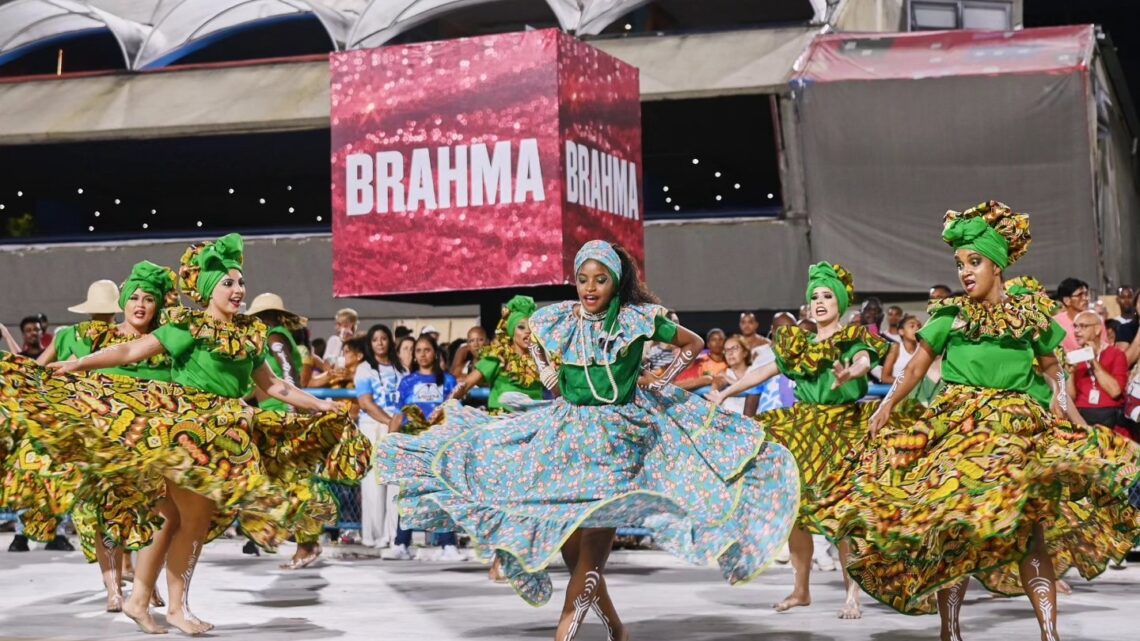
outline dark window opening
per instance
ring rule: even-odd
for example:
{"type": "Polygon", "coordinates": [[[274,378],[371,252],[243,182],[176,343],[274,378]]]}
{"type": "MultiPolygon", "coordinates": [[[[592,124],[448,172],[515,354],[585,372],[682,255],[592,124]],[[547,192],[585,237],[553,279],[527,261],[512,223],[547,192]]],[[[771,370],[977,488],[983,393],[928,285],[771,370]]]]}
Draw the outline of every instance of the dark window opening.
{"type": "Polygon", "coordinates": [[[769,96],[761,95],[642,103],[644,177],[647,219],[752,216],[778,216],[782,211],[780,175],[772,102],[769,96]]]}
{"type": "Polygon", "coordinates": [[[527,28],[542,29],[560,26],[556,16],[545,2],[534,2],[530,0],[500,0],[495,2],[457,9],[419,25],[394,37],[387,44],[404,44],[521,31],[527,28]]]}
{"type": "Polygon", "coordinates": [[[258,233],[318,232],[330,230],[329,160],[330,132],[326,129],[302,132],[130,141],[126,140],[3,147],[0,162],[0,240],[23,243],[28,239],[80,240],[196,235],[239,230],[258,233]]]}
{"type": "Polygon", "coordinates": [[[34,76],[107,70],[125,70],[127,66],[121,47],[112,33],[106,29],[93,29],[27,45],[0,57],[0,77],[34,76]]]}
{"type": "Polygon", "coordinates": [[[739,29],[766,26],[770,27],[788,24],[802,24],[810,22],[815,15],[810,0],[703,0],[699,2],[680,0],[656,0],[623,16],[607,27],[602,33],[611,35],[661,32],[704,31],[739,29]]]}
{"type": "Polygon", "coordinates": [[[204,64],[312,55],[327,53],[334,50],[334,45],[328,32],[318,18],[311,14],[295,14],[242,25],[214,33],[183,46],[147,67],[204,64]]]}

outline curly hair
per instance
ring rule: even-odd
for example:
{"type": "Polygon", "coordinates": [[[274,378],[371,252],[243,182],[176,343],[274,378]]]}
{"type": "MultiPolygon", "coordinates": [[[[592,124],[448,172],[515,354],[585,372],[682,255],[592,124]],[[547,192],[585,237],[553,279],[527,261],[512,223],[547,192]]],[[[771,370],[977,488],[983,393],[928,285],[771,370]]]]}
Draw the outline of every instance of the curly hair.
{"type": "Polygon", "coordinates": [[[620,258],[622,273],[618,289],[618,294],[623,304],[660,304],[660,300],[647,286],[642,279],[639,268],[629,252],[622,246],[614,244],[613,248],[620,258]]]}

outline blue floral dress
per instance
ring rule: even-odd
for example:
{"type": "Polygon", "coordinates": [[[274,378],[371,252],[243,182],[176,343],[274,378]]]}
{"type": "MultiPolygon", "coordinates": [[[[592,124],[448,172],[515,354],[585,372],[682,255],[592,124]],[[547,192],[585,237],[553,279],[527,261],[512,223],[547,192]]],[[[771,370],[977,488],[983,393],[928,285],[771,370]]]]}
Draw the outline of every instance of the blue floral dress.
{"type": "Polygon", "coordinates": [[[377,444],[376,473],[384,482],[401,484],[401,516],[409,526],[425,529],[459,527],[479,544],[494,549],[513,588],[535,606],[547,602],[553,592],[546,568],[578,527],[647,527],[660,547],[696,565],[716,559],[729,583],[744,583],[761,573],[789,536],[798,509],[799,481],[795,461],[787,448],[766,441],[763,429],[757,422],[722,410],[674,386],[658,393],[636,387],[643,348],[647,340],[672,340],[678,330],[656,305],[623,305],[614,332],[607,338],[600,322],[582,319],[569,301],[537,311],[530,320],[533,338],[558,365],[562,398],[543,408],[498,420],[476,412],[452,411],[443,426],[417,436],[391,433],[377,444]]]}

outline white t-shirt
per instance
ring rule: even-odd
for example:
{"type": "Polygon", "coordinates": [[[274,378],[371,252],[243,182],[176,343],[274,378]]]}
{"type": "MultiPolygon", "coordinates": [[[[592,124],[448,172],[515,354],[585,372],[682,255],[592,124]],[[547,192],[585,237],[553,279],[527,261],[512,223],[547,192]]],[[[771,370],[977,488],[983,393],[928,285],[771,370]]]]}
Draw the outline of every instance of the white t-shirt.
{"type": "Polygon", "coordinates": [[[343,368],[345,364],[342,351],[343,347],[343,340],[337,335],[333,335],[327,339],[325,354],[323,356],[324,361],[334,367],[339,368],[343,368]]]}
{"type": "Polygon", "coordinates": [[[898,343],[899,350],[897,358],[894,364],[892,374],[896,379],[904,373],[907,366],[919,349],[917,343],[914,352],[907,352],[904,343],[898,343]]]}
{"type": "MultiPolygon", "coordinates": [[[[743,395],[739,395],[727,398],[723,401],[722,406],[725,410],[743,415],[747,396],[743,395]]],[[[727,381],[731,384],[739,380],[733,369],[730,368],[725,370],[724,374],[727,381]]],[[[754,362],[748,369],[747,372],[753,371],[763,366],[754,362]]],[[[767,346],[757,349],[768,349],[771,353],[771,348],[767,346]]],[[[774,352],[772,358],[774,361],[774,352]]]]}

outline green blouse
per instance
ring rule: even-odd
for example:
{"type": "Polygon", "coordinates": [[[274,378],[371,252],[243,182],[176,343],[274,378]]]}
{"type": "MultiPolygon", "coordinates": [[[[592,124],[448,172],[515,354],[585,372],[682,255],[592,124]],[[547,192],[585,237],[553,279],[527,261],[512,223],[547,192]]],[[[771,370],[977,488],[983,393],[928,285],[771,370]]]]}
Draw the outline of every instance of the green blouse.
{"type": "Polygon", "coordinates": [[[1051,355],[1066,333],[1046,312],[1055,304],[1046,297],[1035,295],[1011,296],[998,305],[986,306],[963,297],[934,302],[930,307],[931,318],[918,334],[936,354],[943,354],[942,377],[947,383],[1025,392],[1047,405],[1050,400],[1034,367],[1036,357],[1051,355]]]}
{"type": "MultiPolygon", "coordinates": [[[[140,336],[123,334],[116,325],[100,321],[88,321],[58,331],[56,335],[56,351],[58,360],[68,360],[73,356],[80,358],[95,352],[135,340],[140,336]]],[[[171,381],[171,360],[167,355],[161,354],[138,363],[96,370],[97,373],[127,377],[144,380],[171,381]]]]}
{"type": "MultiPolygon", "coordinates": [[[[304,362],[304,357],[288,329],[281,326],[276,326],[268,330],[267,337],[278,336],[282,337],[285,342],[287,355],[293,367],[292,376],[293,382],[299,386],[301,369],[304,362]]],[[[291,406],[275,398],[269,398],[258,403],[260,408],[268,410],[286,412],[293,410],[291,406]]],[[[266,361],[275,375],[279,378],[285,378],[285,372],[278,358],[270,352],[266,361]]]]}
{"type": "Polygon", "coordinates": [[[173,360],[173,380],[181,385],[230,398],[243,398],[253,391],[253,373],[267,360],[267,328],[258,319],[239,314],[229,323],[212,318],[202,311],[193,311],[182,307],[164,311],[165,322],[153,333],[173,360]]]}
{"type": "Polygon", "coordinates": [[[640,372],[645,341],[652,340],[671,343],[677,337],[678,326],[665,317],[665,309],[657,305],[622,305],[612,337],[606,341],[601,321],[580,320],[577,313],[578,302],[569,301],[539,309],[530,319],[533,338],[544,350],[551,362],[559,365],[558,376],[562,398],[575,405],[595,406],[609,404],[627,404],[634,398],[640,372]],[[609,363],[617,389],[611,384],[605,363],[609,363]],[[616,390],[616,400],[607,404],[596,397],[613,398],[616,390]]]}
{"type": "Polygon", "coordinates": [[[503,393],[512,392],[522,393],[534,400],[539,400],[543,399],[544,387],[536,377],[528,384],[521,383],[507,371],[500,359],[493,356],[484,356],[476,362],[475,369],[480,372],[490,386],[490,393],[488,403],[488,410],[503,409],[499,399],[503,393]]]}
{"type": "Polygon", "coordinates": [[[798,402],[819,405],[842,405],[856,402],[866,395],[869,387],[866,376],[851,380],[836,389],[831,389],[835,382],[833,367],[836,360],[847,364],[862,352],[868,352],[872,367],[882,362],[889,349],[889,342],[872,334],[864,326],[852,325],[843,328],[826,340],[817,341],[816,336],[795,326],[782,327],[777,331],[773,344],[777,366],[780,372],[795,382],[794,394],[798,402]]]}
{"type": "Polygon", "coordinates": [[[79,340],[80,326],[97,323],[107,325],[99,321],[88,321],[90,322],[60,328],[55,332],[53,341],[56,352],[56,358],[60,361],[66,361],[72,358],[81,358],[92,353],[90,340],[79,340]]]}

